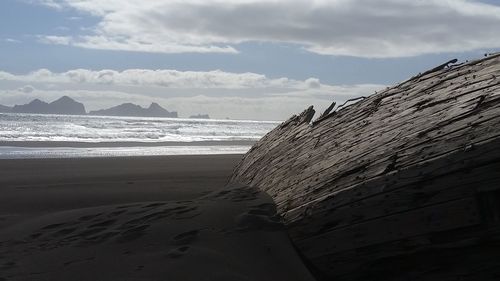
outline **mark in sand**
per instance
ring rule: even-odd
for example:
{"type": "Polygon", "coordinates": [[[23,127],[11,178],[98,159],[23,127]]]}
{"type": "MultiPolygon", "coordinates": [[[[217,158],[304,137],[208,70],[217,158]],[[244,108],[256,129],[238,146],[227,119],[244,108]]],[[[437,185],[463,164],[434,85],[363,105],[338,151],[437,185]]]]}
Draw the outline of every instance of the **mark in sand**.
{"type": "Polygon", "coordinates": [[[196,240],[198,236],[200,231],[198,230],[194,230],[186,232],[176,235],[172,240],[172,244],[177,245],[184,245],[189,244],[196,240]]]}
{"type": "Polygon", "coordinates": [[[190,247],[188,246],[183,246],[172,250],[167,253],[167,257],[175,259],[182,257],[188,251],[190,247]]]}
{"type": "Polygon", "coordinates": [[[149,225],[142,225],[127,230],[121,233],[119,237],[117,238],[117,242],[121,243],[126,242],[128,242],[139,238],[144,235],[145,235],[145,230],[151,226],[149,225]]]}

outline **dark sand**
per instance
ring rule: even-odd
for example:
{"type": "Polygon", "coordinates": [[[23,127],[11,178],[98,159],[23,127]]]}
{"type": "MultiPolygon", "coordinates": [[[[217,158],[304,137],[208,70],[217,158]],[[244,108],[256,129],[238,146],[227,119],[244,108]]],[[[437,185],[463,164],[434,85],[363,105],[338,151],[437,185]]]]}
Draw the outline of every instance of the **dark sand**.
{"type": "Polygon", "coordinates": [[[233,167],[242,155],[218,155],[213,156],[118,157],[114,158],[56,159],[0,160],[0,280],[187,280],[314,280],[296,253],[274,212],[274,205],[267,195],[243,186],[225,186],[233,167]]]}

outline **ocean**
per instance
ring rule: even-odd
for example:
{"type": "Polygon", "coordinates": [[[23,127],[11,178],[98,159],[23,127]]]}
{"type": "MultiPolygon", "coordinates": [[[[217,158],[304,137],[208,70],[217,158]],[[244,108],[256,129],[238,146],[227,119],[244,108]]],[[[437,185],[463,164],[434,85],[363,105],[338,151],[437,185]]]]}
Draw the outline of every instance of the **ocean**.
{"type": "Polygon", "coordinates": [[[51,158],[84,157],[137,156],[166,155],[211,154],[222,154],[245,153],[251,146],[255,142],[280,123],[275,121],[219,120],[168,118],[131,117],[86,116],[0,113],[0,158],[4,159],[21,158],[51,158]]]}

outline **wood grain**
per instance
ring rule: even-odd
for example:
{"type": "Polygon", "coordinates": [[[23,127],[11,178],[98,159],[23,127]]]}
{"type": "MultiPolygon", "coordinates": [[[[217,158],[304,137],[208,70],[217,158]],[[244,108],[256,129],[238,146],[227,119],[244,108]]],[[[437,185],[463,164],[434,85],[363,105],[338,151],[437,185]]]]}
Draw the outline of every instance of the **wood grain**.
{"type": "MultiPolygon", "coordinates": [[[[373,272],[388,267],[397,257],[410,261],[410,257],[422,259],[414,270],[407,263],[408,271],[423,278],[417,280],[441,280],[447,271],[441,268],[433,276],[431,263],[426,262],[424,253],[433,254],[439,249],[439,254],[450,258],[449,263],[461,264],[460,276],[474,276],[481,260],[500,258],[500,251],[486,251],[489,255],[464,268],[456,253],[465,246],[471,254],[491,245],[483,241],[498,241],[500,217],[500,147],[500,54],[493,54],[483,59],[454,65],[455,61],[448,62],[348,106],[329,110],[313,122],[314,108],[310,107],[300,114],[287,120],[256,143],[235,169],[231,180],[260,188],[272,196],[295,244],[305,257],[325,276],[342,280],[358,280],[360,268],[369,268],[373,272]],[[466,233],[464,240],[452,238],[434,244],[429,238],[445,232],[454,237],[466,233]],[[390,251],[390,256],[365,249],[382,249],[386,246],[390,251]]],[[[404,270],[389,279],[382,274],[381,280],[414,280],[404,270]]]]}

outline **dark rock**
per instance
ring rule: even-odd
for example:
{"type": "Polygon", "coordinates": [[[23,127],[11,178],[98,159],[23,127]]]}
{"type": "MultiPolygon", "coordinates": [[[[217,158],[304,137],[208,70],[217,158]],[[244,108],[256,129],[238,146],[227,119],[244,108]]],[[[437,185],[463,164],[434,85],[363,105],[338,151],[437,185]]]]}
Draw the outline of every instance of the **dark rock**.
{"type": "Polygon", "coordinates": [[[196,114],[198,115],[193,115],[189,116],[189,118],[194,119],[210,119],[210,116],[207,114],[196,114]]]}

